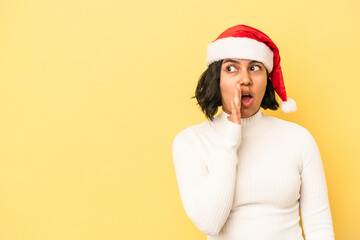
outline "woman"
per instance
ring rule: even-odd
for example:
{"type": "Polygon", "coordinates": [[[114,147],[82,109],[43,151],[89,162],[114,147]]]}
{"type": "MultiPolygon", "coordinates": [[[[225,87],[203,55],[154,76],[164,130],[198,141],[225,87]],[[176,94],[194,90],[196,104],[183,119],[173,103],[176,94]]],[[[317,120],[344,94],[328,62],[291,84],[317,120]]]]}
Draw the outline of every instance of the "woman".
{"type": "Polygon", "coordinates": [[[269,37],[257,29],[244,25],[238,25],[226,30],[207,47],[207,69],[202,75],[198,83],[195,96],[208,121],[186,128],[175,137],[173,144],[173,157],[180,194],[186,213],[200,231],[206,234],[208,240],[246,240],[250,239],[261,240],[273,239],[278,240],[303,240],[300,224],[300,212],[305,238],[315,240],[330,240],[334,238],[331,214],[328,199],[326,182],[321,158],[316,144],[310,133],[300,125],[264,115],[259,108],[276,110],[279,106],[275,98],[275,91],[283,101],[281,108],[286,112],[296,111],[296,103],[286,96],[282,75],[278,48],[269,37]],[[220,105],[223,109],[218,116],[214,117],[220,105]]]}

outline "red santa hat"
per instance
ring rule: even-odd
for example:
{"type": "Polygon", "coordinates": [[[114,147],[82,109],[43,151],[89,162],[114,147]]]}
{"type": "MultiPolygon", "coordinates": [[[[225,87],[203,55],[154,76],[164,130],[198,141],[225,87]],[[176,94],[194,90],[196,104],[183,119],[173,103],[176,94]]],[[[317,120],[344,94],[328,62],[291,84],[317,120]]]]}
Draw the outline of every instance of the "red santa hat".
{"type": "Polygon", "coordinates": [[[207,66],[216,61],[228,58],[232,58],[254,60],[263,63],[266,68],[275,91],[278,94],[282,101],[281,108],[284,112],[293,112],[297,110],[295,101],[287,96],[283,79],[282,71],[280,65],[280,57],[278,48],[272,40],[264,33],[252,27],[244,25],[237,25],[226,30],[215,40],[207,46],[207,66]]]}

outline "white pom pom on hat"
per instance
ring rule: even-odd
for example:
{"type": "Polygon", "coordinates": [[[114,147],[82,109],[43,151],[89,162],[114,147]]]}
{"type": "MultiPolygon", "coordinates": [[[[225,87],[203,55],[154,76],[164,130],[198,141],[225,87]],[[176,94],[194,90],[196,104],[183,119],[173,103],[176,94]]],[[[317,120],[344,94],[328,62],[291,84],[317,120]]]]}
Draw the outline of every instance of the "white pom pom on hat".
{"type": "Polygon", "coordinates": [[[220,34],[218,38],[208,45],[207,50],[207,66],[216,61],[228,58],[233,58],[255,60],[263,63],[269,73],[269,77],[271,81],[275,91],[282,100],[281,109],[287,113],[297,111],[296,102],[292,99],[287,97],[282,72],[280,65],[280,57],[278,48],[272,40],[264,33],[259,30],[246,25],[237,25],[226,30],[220,34]]]}
{"type": "Polygon", "coordinates": [[[293,112],[297,110],[296,102],[292,99],[288,97],[287,99],[288,100],[284,102],[284,101],[282,102],[281,107],[282,111],[286,113],[293,112]]]}

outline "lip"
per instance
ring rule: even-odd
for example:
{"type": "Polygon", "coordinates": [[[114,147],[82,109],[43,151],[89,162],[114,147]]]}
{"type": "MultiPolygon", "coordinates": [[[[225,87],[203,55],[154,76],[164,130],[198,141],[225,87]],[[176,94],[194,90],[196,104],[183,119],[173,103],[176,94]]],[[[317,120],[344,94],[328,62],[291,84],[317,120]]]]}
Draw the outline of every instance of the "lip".
{"type": "Polygon", "coordinates": [[[242,90],[241,93],[243,95],[251,94],[249,95],[253,96],[252,92],[249,90],[242,90]]]}

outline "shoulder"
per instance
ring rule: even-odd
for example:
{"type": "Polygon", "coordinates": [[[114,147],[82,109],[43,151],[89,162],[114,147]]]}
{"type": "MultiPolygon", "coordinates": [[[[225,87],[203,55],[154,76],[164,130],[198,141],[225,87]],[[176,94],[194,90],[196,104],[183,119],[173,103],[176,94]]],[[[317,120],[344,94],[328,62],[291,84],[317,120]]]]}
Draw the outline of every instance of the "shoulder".
{"type": "Polygon", "coordinates": [[[203,134],[211,130],[209,120],[208,120],[201,123],[194,125],[188,127],[179,132],[175,137],[173,141],[173,147],[177,145],[188,143],[189,144],[196,144],[197,141],[205,135],[203,134]]]}
{"type": "Polygon", "coordinates": [[[308,160],[320,155],[318,147],[316,142],[314,138],[310,132],[304,127],[296,123],[288,121],[273,117],[267,116],[269,124],[269,133],[275,141],[277,146],[282,149],[282,151],[288,152],[290,154],[295,156],[301,163],[299,166],[302,170],[303,163],[308,160]]]}
{"type": "Polygon", "coordinates": [[[311,142],[315,141],[311,133],[304,127],[296,123],[270,116],[264,116],[266,117],[268,121],[270,126],[269,127],[270,131],[273,131],[274,134],[279,134],[289,141],[296,141],[297,143],[302,142],[311,142]]]}

